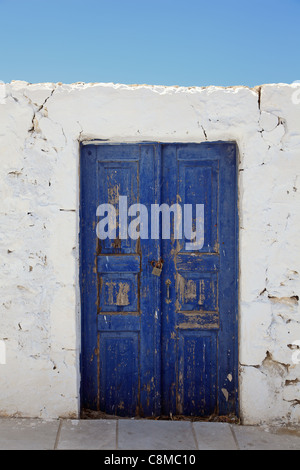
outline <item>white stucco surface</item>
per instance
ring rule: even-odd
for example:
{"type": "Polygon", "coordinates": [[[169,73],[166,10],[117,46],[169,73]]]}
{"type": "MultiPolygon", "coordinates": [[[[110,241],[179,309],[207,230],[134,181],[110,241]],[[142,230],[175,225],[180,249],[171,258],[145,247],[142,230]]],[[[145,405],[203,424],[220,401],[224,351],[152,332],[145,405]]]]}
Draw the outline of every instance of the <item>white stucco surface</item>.
{"type": "Polygon", "coordinates": [[[0,415],[49,418],[78,416],[79,408],[80,301],[78,272],[79,264],[79,142],[98,138],[117,142],[140,141],[187,142],[218,141],[236,141],[239,149],[239,270],[239,319],[240,411],[244,423],[300,423],[300,367],[295,342],[300,340],[299,298],[300,294],[300,239],[299,235],[300,191],[300,85],[266,85],[253,89],[244,87],[222,88],[191,88],[105,84],[30,84],[17,81],[1,86],[0,115],[1,197],[0,220],[0,293],[0,341],[5,344],[5,361],[0,361],[0,415]]]}

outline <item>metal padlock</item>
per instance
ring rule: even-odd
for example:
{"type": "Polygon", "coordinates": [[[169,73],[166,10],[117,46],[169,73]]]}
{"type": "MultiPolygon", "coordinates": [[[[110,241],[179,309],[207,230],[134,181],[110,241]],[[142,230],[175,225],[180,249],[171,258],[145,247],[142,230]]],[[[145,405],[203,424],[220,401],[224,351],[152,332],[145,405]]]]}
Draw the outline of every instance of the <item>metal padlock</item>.
{"type": "Polygon", "coordinates": [[[163,264],[162,260],[161,260],[157,262],[152,261],[151,264],[153,268],[152,273],[154,275],[160,277],[160,276],[162,272],[163,264]]]}

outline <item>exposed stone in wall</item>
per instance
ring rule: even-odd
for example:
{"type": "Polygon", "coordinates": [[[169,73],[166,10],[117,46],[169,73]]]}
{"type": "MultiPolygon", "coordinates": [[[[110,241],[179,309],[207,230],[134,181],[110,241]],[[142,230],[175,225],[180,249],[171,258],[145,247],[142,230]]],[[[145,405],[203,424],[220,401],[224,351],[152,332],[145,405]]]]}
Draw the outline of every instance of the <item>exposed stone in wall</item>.
{"type": "Polygon", "coordinates": [[[118,142],[138,141],[195,142],[223,140],[237,141],[240,155],[239,169],[240,263],[239,302],[240,335],[239,342],[241,416],[246,424],[262,423],[300,422],[300,366],[297,362],[300,336],[299,298],[300,294],[300,239],[299,235],[300,183],[300,104],[294,98],[299,91],[300,85],[265,85],[252,90],[245,87],[221,88],[193,88],[99,84],[28,84],[24,82],[13,82],[5,86],[5,97],[0,104],[1,206],[0,210],[1,292],[0,315],[0,340],[5,341],[7,365],[0,365],[0,415],[49,417],[78,416],[80,376],[79,372],[80,322],[78,269],[79,141],[101,139],[118,142]]]}

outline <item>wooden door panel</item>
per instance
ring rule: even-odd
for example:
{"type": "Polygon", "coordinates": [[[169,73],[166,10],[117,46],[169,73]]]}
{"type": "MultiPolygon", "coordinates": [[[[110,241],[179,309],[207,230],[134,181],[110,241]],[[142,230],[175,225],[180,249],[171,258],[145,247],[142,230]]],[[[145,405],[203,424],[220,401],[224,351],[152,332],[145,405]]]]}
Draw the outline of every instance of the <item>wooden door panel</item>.
{"type": "MultiPolygon", "coordinates": [[[[160,355],[160,292],[159,279],[152,276],[151,259],[159,259],[160,253],[159,240],[137,239],[124,235],[125,225],[120,223],[120,197],[126,197],[127,206],[138,203],[144,204],[150,210],[151,203],[158,203],[160,199],[160,187],[158,183],[160,154],[159,146],[152,144],[126,144],[122,145],[90,145],[82,147],[81,178],[81,261],[82,327],[82,354],[81,358],[82,370],[81,397],[82,407],[122,416],[152,416],[160,413],[160,355]],[[115,238],[98,239],[96,235],[100,218],[98,208],[101,204],[109,204],[114,207],[116,216],[115,238]]],[[[100,212],[101,216],[107,216],[105,212],[100,212]]]]}
{"type": "MultiPolygon", "coordinates": [[[[236,161],[235,146],[231,144],[215,144],[197,145],[165,144],[162,154],[163,168],[162,200],[170,205],[180,202],[182,206],[188,204],[194,207],[198,204],[204,205],[204,231],[201,245],[186,244],[191,241],[184,232],[181,239],[176,239],[175,231],[169,240],[162,240],[164,261],[163,287],[166,292],[164,284],[168,283],[169,298],[163,299],[164,311],[162,328],[163,350],[163,414],[207,415],[222,413],[236,412],[237,394],[236,357],[237,339],[237,267],[236,250],[237,244],[236,221],[237,216],[236,187],[236,161]]],[[[197,224],[193,210],[193,228],[197,224]]]]}

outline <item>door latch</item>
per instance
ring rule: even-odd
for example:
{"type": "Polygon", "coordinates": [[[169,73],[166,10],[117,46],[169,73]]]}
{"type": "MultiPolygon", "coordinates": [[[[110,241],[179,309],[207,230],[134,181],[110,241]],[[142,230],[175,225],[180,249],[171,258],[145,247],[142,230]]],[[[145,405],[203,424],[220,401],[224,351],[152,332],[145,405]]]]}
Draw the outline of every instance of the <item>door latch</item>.
{"type": "Polygon", "coordinates": [[[167,291],[166,302],[167,304],[171,303],[170,294],[170,288],[171,282],[168,278],[165,283],[167,287],[167,291]]]}

